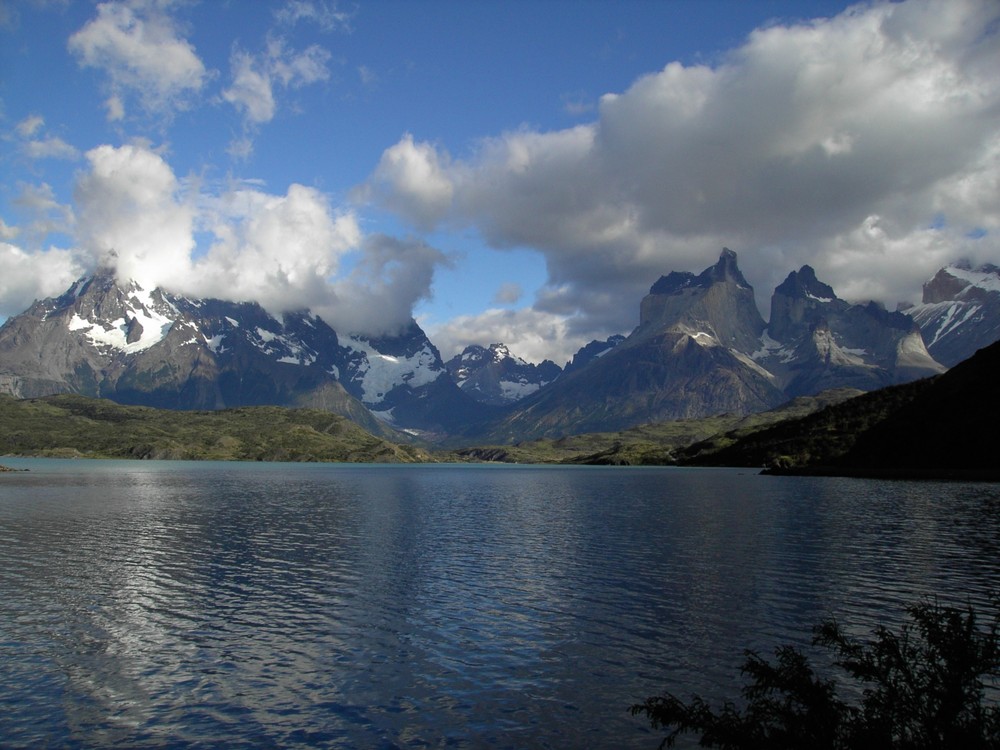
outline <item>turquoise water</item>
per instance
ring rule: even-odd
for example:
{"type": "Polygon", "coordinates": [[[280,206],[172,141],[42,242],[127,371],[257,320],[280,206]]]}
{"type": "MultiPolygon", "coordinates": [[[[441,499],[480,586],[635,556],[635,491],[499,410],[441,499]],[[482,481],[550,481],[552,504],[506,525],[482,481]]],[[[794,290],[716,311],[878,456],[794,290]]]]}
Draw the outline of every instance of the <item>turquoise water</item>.
{"type": "Polygon", "coordinates": [[[656,747],[661,737],[627,712],[628,705],[662,690],[733,696],[744,649],[808,642],[815,622],[833,615],[859,634],[901,620],[903,605],[930,594],[946,602],[984,602],[1000,585],[1000,485],[764,477],[743,470],[105,462],[4,459],[3,463],[31,471],[0,475],[0,742],[5,746],[114,747],[656,747]]]}

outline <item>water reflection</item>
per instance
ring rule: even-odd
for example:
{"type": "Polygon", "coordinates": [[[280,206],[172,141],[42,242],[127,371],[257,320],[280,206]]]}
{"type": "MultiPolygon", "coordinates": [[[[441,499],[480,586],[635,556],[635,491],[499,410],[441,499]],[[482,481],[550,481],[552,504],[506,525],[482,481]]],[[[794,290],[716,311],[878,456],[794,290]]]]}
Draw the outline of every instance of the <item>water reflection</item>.
{"type": "Polygon", "coordinates": [[[223,741],[234,746],[651,747],[651,737],[625,710],[630,703],[664,689],[728,696],[745,648],[808,641],[812,624],[832,614],[863,636],[875,622],[899,620],[902,605],[926,593],[954,601],[983,601],[1000,581],[1000,489],[995,485],[918,484],[761,477],[734,471],[431,467],[320,467],[183,464],[38,464],[30,474],[5,475],[0,496],[0,639],[5,674],[0,679],[0,734],[8,745],[176,746],[223,741]]]}

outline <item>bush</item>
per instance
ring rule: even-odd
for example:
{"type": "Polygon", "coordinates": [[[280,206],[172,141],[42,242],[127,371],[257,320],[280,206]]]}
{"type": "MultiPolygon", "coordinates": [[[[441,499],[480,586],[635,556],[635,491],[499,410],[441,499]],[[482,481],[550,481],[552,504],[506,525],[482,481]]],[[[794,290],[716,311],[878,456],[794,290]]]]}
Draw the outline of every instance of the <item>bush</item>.
{"type": "Polygon", "coordinates": [[[645,714],[653,727],[669,730],[660,747],[672,747],[677,737],[687,732],[700,733],[699,745],[732,750],[814,748],[864,750],[870,748],[907,750],[1000,748],[1000,614],[995,611],[989,627],[980,628],[974,608],[959,609],[925,602],[907,607],[908,621],[897,634],[880,625],[867,643],[850,638],[835,621],[826,621],[815,628],[813,644],[833,651],[833,665],[858,685],[859,702],[851,703],[839,697],[837,680],[819,678],[802,652],[790,645],[777,648],[774,664],[748,650],[741,673],[751,679],[742,689],[743,709],[728,700],[716,711],[697,695],[688,704],[668,692],[631,707],[632,715],[645,714]]]}

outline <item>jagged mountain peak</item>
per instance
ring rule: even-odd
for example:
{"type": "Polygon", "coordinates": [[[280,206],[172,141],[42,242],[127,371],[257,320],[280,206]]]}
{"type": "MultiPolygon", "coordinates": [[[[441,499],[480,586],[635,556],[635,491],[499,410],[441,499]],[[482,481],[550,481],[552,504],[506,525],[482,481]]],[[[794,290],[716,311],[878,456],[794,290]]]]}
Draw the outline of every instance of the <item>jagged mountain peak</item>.
{"type": "Polygon", "coordinates": [[[811,267],[807,265],[792,273],[775,289],[771,302],[771,316],[762,346],[753,356],[776,375],[787,393],[794,396],[810,394],[831,387],[849,386],[867,390],[940,373],[944,368],[934,360],[923,344],[914,320],[902,312],[890,312],[879,302],[852,304],[837,297],[832,287],[820,281],[811,267]]]}
{"type": "Polygon", "coordinates": [[[0,327],[0,391],[24,398],[66,392],[166,408],[209,409],[248,405],[310,405],[344,414],[375,433],[383,430],[375,417],[399,429],[438,432],[454,429],[456,422],[475,418],[476,402],[462,394],[447,375],[439,354],[415,322],[397,334],[374,337],[351,336],[340,339],[330,326],[306,309],[273,314],[257,303],[188,298],[158,289],[147,290],[135,282],[119,282],[109,268],[76,281],[62,296],[41,301],[0,327]]]}
{"type": "Polygon", "coordinates": [[[728,248],[723,248],[717,263],[697,275],[693,273],[673,271],[657,280],[650,289],[650,295],[671,295],[694,289],[707,289],[717,283],[734,282],[738,287],[750,288],[738,266],[736,253],[728,248]]]}
{"type": "Polygon", "coordinates": [[[494,343],[487,347],[475,344],[467,346],[462,352],[446,362],[445,366],[453,379],[463,391],[479,402],[496,406],[508,405],[516,402],[556,379],[562,372],[558,365],[548,360],[536,365],[528,362],[517,356],[503,343],[494,343]]]}
{"type": "Polygon", "coordinates": [[[940,302],[978,298],[982,299],[992,293],[1000,293],[1000,268],[992,264],[983,264],[975,268],[967,260],[940,269],[935,276],[923,285],[922,303],[931,304],[940,302]]]}
{"type": "Polygon", "coordinates": [[[808,265],[803,265],[798,272],[792,271],[786,278],[775,290],[775,294],[791,297],[812,299],[821,302],[828,302],[837,299],[836,295],[832,287],[818,280],[814,269],[808,265]]]}
{"type": "Polygon", "coordinates": [[[504,343],[493,343],[486,347],[476,344],[472,344],[465,347],[459,356],[464,363],[485,363],[494,362],[498,363],[510,359],[520,364],[527,364],[524,360],[512,354],[509,348],[504,343]]]}
{"type": "Polygon", "coordinates": [[[636,333],[639,337],[653,335],[662,330],[673,329],[705,334],[704,342],[712,340],[717,344],[747,354],[755,350],[765,326],[756,305],[753,289],[746,281],[739,269],[735,252],[724,247],[717,263],[697,275],[674,272],[660,279],[640,304],[640,326],[636,333]]]}
{"type": "Polygon", "coordinates": [[[619,345],[626,341],[626,336],[620,334],[616,334],[603,341],[599,340],[594,340],[578,350],[571,361],[567,362],[564,368],[564,373],[569,373],[585,366],[589,363],[605,355],[619,345]]]}
{"type": "Polygon", "coordinates": [[[702,276],[708,276],[712,283],[732,282],[741,287],[749,288],[749,285],[743,275],[738,266],[736,253],[728,248],[723,248],[717,263],[702,273],[702,276]]]}

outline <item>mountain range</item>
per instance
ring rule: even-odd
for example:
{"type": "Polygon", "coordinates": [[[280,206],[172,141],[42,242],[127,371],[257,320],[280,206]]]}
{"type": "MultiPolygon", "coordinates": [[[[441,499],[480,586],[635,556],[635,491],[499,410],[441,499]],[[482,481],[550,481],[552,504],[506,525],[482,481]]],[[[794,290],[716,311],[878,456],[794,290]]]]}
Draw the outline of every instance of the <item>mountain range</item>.
{"type": "Polygon", "coordinates": [[[255,303],[190,298],[118,281],[110,268],[81,279],[59,297],[39,301],[0,327],[0,392],[24,399],[62,392],[106,398],[125,404],[204,410],[261,405],[311,407],[346,416],[373,434],[400,441],[408,436],[433,440],[511,442],[600,430],[616,430],[643,423],[726,413],[745,414],[766,410],[795,397],[838,386],[870,390],[939,373],[1000,337],[1000,273],[996,267],[962,264],[943,269],[925,285],[922,304],[892,313],[879,303],[855,304],[839,299],[808,265],[788,275],[772,294],[770,320],[765,322],[733,252],[724,248],[717,263],[698,274],[673,271],[657,280],[640,303],[640,325],[628,335],[590,343],[562,368],[550,361],[536,365],[517,358],[502,344],[469,347],[446,363],[416,322],[380,337],[340,334],[309,310],[274,315],[255,303]]]}

